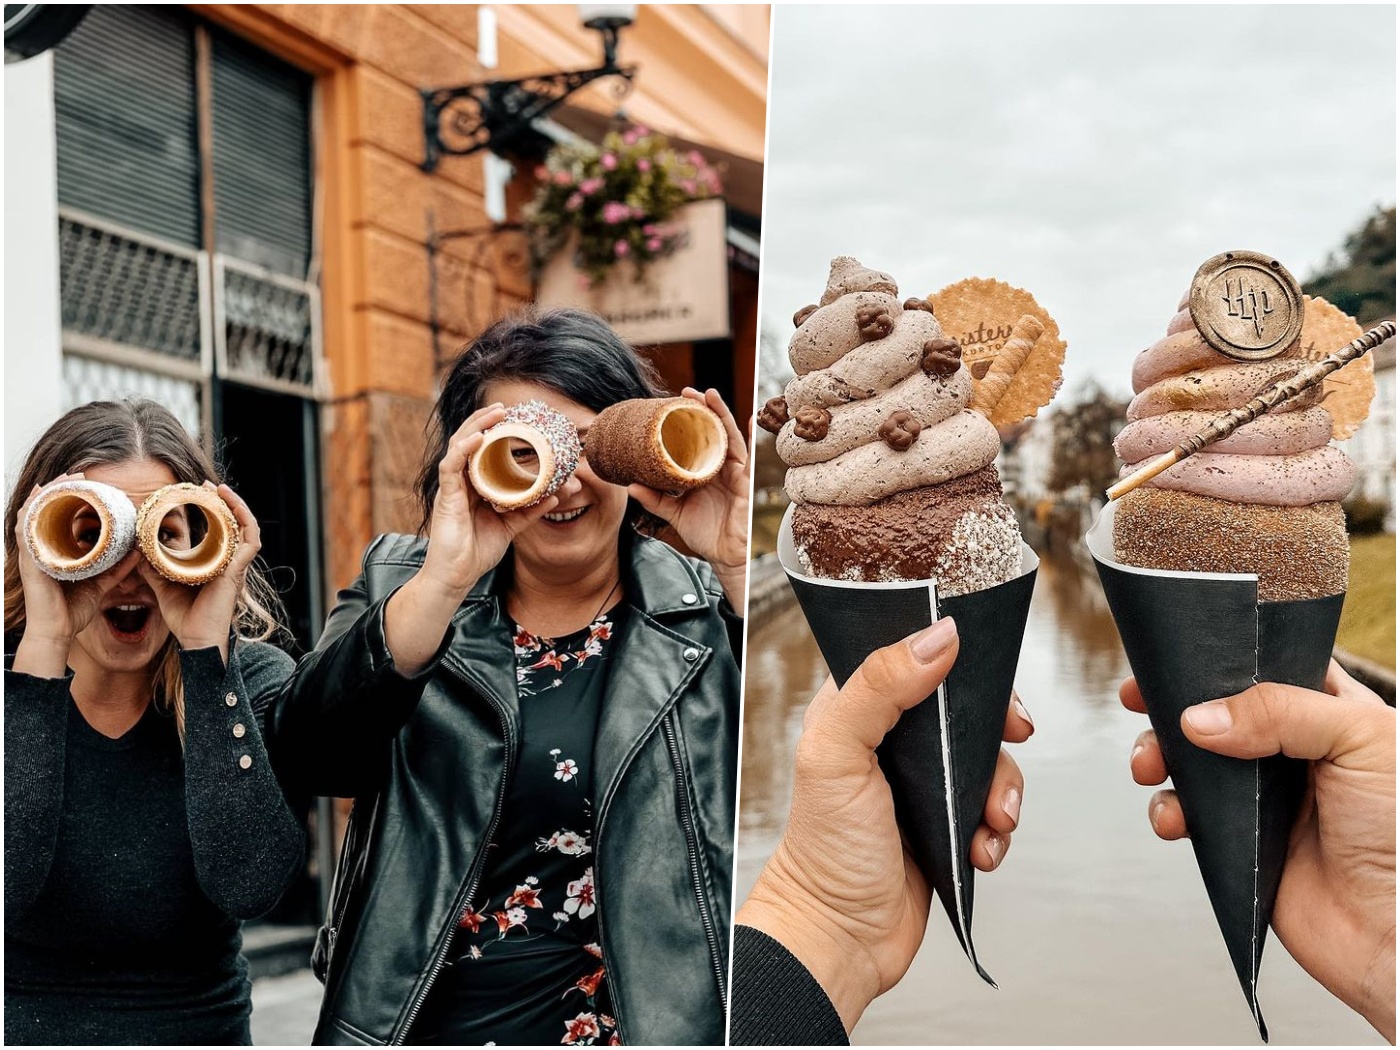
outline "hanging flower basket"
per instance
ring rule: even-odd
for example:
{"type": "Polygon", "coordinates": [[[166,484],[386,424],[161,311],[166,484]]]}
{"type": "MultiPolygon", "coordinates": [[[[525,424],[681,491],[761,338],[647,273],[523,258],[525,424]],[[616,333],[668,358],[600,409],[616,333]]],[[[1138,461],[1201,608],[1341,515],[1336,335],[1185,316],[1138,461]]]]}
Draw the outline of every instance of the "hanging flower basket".
{"type": "Polygon", "coordinates": [[[530,241],[535,277],[560,251],[571,250],[573,266],[585,287],[600,285],[620,264],[629,264],[635,280],[642,281],[650,263],[673,254],[686,240],[685,226],[674,217],[688,203],[718,196],[723,188],[718,171],[695,149],[684,153],[673,148],[664,135],[637,125],[608,133],[601,144],[560,145],[552,149],[536,172],[539,185],[535,197],[523,208],[522,217],[530,241]]]}

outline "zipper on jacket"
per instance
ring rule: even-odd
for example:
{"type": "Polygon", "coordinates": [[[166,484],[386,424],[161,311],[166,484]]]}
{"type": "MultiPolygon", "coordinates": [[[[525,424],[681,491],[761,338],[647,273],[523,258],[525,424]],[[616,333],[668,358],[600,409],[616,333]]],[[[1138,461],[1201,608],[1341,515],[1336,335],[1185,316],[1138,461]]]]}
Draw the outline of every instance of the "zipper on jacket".
{"type": "Polygon", "coordinates": [[[727,1015],[727,986],[717,932],[704,891],[700,869],[698,836],[691,813],[691,801],[673,721],[673,714],[669,713],[663,718],[662,727],[674,769],[682,824],[686,840],[689,866],[694,891],[710,953],[722,1008],[727,1015]]]}
{"type": "Polygon", "coordinates": [[[515,743],[510,721],[506,714],[504,704],[479,683],[470,681],[465,675],[444,663],[447,671],[487,700],[499,717],[505,738],[506,756],[494,810],[485,834],[483,844],[468,876],[456,897],[449,918],[449,924],[431,961],[426,978],[413,1000],[403,1023],[390,1039],[390,1045],[403,1045],[433,986],[446,965],[448,951],[454,939],[453,934],[463,909],[475,893],[481,879],[490,845],[503,813],[507,785],[515,757],[515,743]]]}

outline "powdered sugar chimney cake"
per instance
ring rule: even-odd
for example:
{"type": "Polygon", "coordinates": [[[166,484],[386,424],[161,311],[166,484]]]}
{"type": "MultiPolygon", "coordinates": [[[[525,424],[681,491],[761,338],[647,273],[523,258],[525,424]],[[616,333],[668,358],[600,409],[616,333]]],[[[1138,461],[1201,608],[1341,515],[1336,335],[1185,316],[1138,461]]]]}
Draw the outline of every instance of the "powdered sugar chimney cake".
{"type": "MultiPolygon", "coordinates": [[[[997,429],[983,412],[972,409],[976,383],[962,359],[960,342],[944,331],[926,299],[900,300],[895,280],[848,257],[835,258],[821,303],[799,311],[788,354],[796,374],[781,397],[770,400],[760,414],[760,424],[776,434],[776,451],[789,467],[785,485],[794,506],[791,521],[794,547],[804,570],[817,577],[857,581],[936,580],[940,596],[952,596],[988,588],[1016,577],[1022,569],[1021,538],[1014,513],[1005,503],[994,461],[1002,445],[997,429]]],[[[1044,327],[1034,316],[1025,316],[1007,340],[1003,356],[1013,357],[1013,342],[1032,348],[1044,327]]]]}

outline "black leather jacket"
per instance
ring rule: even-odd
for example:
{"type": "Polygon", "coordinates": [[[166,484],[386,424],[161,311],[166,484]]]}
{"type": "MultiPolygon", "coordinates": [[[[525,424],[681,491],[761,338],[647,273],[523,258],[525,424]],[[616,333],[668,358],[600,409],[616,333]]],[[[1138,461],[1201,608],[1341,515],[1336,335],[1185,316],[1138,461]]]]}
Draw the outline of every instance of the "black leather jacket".
{"type": "MultiPolygon", "coordinates": [[[[479,582],[461,607],[430,668],[410,680],[395,670],[383,636],[383,610],[388,597],[420,568],[427,545],[421,538],[385,535],[365,552],[362,575],[342,593],[317,648],[302,661],[268,717],[268,749],[288,788],[355,799],[327,918],[313,963],[327,986],[315,1038],[316,1043],[371,1044],[403,1042],[447,959],[457,919],[480,878],[517,751],[518,716],[511,626],[501,599],[507,570],[499,568],[479,582]]],[[[741,627],[708,566],[624,529],[623,584],[632,613],[619,624],[613,667],[595,744],[594,764],[600,792],[595,833],[599,933],[619,1030],[626,1044],[720,1044],[724,1042],[736,775],[741,627]]]]}

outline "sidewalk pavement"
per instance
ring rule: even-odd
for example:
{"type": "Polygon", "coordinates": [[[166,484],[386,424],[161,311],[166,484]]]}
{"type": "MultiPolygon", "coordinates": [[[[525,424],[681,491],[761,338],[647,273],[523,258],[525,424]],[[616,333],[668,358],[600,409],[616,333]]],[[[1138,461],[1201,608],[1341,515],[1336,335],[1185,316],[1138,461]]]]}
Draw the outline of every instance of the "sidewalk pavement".
{"type": "Polygon", "coordinates": [[[260,978],[254,982],[252,991],[253,1013],[251,1026],[253,1045],[281,1045],[310,1046],[322,996],[322,986],[307,968],[281,976],[260,978]]]}

